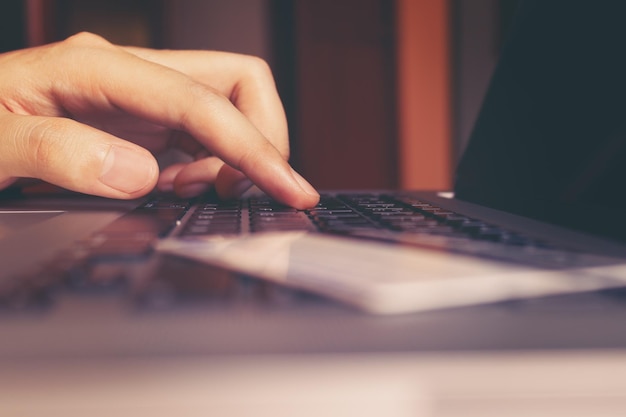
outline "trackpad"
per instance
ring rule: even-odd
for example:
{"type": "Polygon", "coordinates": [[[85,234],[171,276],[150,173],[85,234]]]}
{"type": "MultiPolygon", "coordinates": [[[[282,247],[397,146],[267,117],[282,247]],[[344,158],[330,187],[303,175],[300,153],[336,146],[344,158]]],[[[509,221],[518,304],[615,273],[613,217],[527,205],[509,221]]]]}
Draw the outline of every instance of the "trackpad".
{"type": "Polygon", "coordinates": [[[15,210],[0,210],[0,238],[3,238],[19,230],[23,229],[65,213],[65,211],[37,211],[15,210]]]}

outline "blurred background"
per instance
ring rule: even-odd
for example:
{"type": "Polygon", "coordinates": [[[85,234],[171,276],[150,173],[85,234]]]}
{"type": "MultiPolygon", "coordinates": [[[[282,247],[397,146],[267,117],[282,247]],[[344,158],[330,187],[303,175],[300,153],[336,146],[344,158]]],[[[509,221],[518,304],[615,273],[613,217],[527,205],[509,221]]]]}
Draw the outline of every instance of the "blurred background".
{"type": "Polygon", "coordinates": [[[0,15],[0,52],[60,40],[80,31],[90,31],[102,35],[114,43],[158,48],[226,50],[260,56],[271,64],[287,114],[290,128],[293,166],[320,189],[358,188],[445,189],[451,187],[454,167],[464,148],[518,0],[3,0],[0,15]]]}

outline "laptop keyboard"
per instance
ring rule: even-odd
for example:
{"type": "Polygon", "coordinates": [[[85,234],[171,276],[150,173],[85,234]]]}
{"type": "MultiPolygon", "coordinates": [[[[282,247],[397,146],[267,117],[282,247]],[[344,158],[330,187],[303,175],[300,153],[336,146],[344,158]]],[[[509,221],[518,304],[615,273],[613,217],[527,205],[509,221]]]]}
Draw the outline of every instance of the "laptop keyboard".
{"type": "Polygon", "coordinates": [[[153,240],[167,236],[175,236],[182,239],[191,239],[214,235],[233,235],[277,231],[301,231],[342,235],[352,237],[388,241],[510,261],[534,264],[544,267],[561,266],[567,259],[561,259],[553,255],[561,256],[565,252],[552,251],[553,247],[546,242],[435,206],[409,195],[402,196],[365,193],[355,194],[323,195],[317,207],[306,210],[297,210],[277,203],[269,198],[257,197],[236,201],[199,200],[194,202],[162,199],[155,199],[130,212],[91,237],[89,244],[91,248],[90,257],[101,259],[142,257],[151,252],[153,240]],[[511,251],[512,246],[523,251],[511,251]]]}
{"type": "MultiPolygon", "coordinates": [[[[373,194],[340,194],[336,196],[323,195],[318,205],[311,209],[302,211],[281,205],[267,198],[255,198],[234,202],[208,202],[198,203],[179,234],[179,238],[220,234],[232,234],[274,231],[306,231],[352,235],[364,231],[387,230],[397,232],[414,233],[504,243],[510,245],[546,247],[547,243],[536,239],[532,239],[519,234],[476,219],[443,209],[410,196],[393,196],[373,194]]],[[[136,210],[143,212],[146,208],[173,211],[170,204],[178,207],[178,203],[169,203],[162,201],[150,203],[136,210]]],[[[185,215],[185,210],[178,210],[176,220],[180,220],[185,215]]]]}
{"type": "MultiPolygon", "coordinates": [[[[18,277],[0,285],[0,309],[19,310],[25,307],[48,306],[55,297],[50,296],[60,289],[76,294],[93,293],[128,293],[132,299],[141,305],[162,306],[164,300],[173,300],[182,293],[189,295],[223,293],[227,287],[230,294],[241,292],[241,282],[220,278],[217,283],[207,278],[206,266],[199,268],[191,263],[155,253],[153,245],[159,238],[174,236],[185,239],[195,239],[203,236],[240,234],[273,231],[303,231],[392,240],[406,236],[417,238],[419,244],[475,254],[502,257],[512,251],[506,250],[499,254],[495,247],[538,248],[549,248],[548,244],[470,217],[446,210],[408,195],[402,196],[366,193],[356,194],[323,195],[318,206],[308,210],[298,210],[281,205],[267,198],[257,197],[239,201],[196,200],[191,201],[163,198],[156,198],[141,205],[59,255],[30,276],[18,277]],[[184,277],[167,277],[153,272],[166,270],[172,262],[189,264],[189,273],[184,277]],[[148,282],[144,277],[158,275],[159,279],[148,282]]],[[[273,292],[296,294],[273,285],[254,280],[263,290],[258,292],[266,298],[273,292]]],[[[245,285],[247,293],[251,285],[248,281],[245,285]]]]}

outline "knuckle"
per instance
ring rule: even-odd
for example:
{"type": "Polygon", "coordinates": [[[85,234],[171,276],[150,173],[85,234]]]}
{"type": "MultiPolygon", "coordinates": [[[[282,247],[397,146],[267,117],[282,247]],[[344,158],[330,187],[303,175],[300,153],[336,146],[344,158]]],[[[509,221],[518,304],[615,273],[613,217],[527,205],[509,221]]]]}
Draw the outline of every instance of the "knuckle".
{"type": "MultiPolygon", "coordinates": [[[[78,184],[91,174],[94,169],[98,169],[97,160],[81,148],[75,132],[75,122],[70,119],[12,115],[4,125],[0,132],[2,139],[0,143],[0,183],[3,179],[17,177],[28,177],[41,179],[58,184],[71,187],[78,184]]],[[[6,120],[2,117],[0,122],[6,120]]]]}
{"type": "Polygon", "coordinates": [[[86,64],[94,60],[94,52],[100,53],[103,51],[113,51],[116,47],[104,38],[98,35],[88,32],[80,32],[65,39],[58,43],[49,45],[49,51],[51,59],[64,62],[61,64],[55,64],[59,68],[63,68],[68,67],[67,62],[75,62],[75,68],[81,68],[86,64]]]}
{"type": "Polygon", "coordinates": [[[273,83],[273,76],[271,68],[269,64],[263,59],[259,57],[255,56],[248,55],[244,57],[245,61],[244,68],[246,68],[249,77],[262,83],[267,83],[270,79],[273,83]]]}
{"type": "Polygon", "coordinates": [[[247,65],[250,69],[261,74],[271,74],[271,69],[267,61],[260,57],[251,55],[247,55],[246,58],[248,60],[247,65]]]}
{"type": "Polygon", "coordinates": [[[243,76],[247,84],[252,87],[265,92],[266,97],[270,97],[274,94],[278,104],[274,107],[275,112],[271,115],[276,119],[272,119],[271,125],[264,122],[256,126],[258,128],[266,127],[261,131],[272,143],[276,148],[284,159],[288,160],[290,155],[289,146],[287,121],[277,91],[271,88],[275,83],[270,65],[263,59],[259,57],[247,55],[243,56],[245,72],[243,76]]]}
{"type": "Polygon", "coordinates": [[[103,37],[99,35],[89,32],[84,31],[73,35],[65,39],[65,40],[60,43],[72,47],[76,46],[83,47],[109,47],[114,46],[103,37]]]}
{"type": "Polygon", "coordinates": [[[59,157],[61,154],[60,150],[63,148],[63,155],[71,154],[73,150],[68,148],[66,139],[68,136],[70,128],[68,120],[61,118],[51,118],[49,119],[43,119],[31,124],[26,133],[25,147],[24,151],[29,153],[24,160],[30,161],[31,169],[36,173],[38,177],[45,176],[59,168],[59,157]]]}
{"type": "MultiPolygon", "coordinates": [[[[99,62],[103,57],[102,52],[115,52],[116,46],[100,36],[89,32],[81,32],[67,38],[60,42],[49,45],[46,50],[48,59],[46,60],[48,68],[45,70],[58,80],[53,87],[59,89],[64,86],[67,89],[76,89],[76,85],[89,78],[86,74],[93,70],[94,63],[99,62]]],[[[84,88],[90,88],[86,83],[82,83],[84,88]]]]}

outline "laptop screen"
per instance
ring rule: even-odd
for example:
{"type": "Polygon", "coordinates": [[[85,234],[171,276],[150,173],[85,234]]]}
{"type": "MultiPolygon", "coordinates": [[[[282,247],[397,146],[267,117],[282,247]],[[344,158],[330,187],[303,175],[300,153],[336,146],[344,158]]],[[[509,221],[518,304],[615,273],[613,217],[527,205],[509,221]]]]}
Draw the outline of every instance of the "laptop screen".
{"type": "Polygon", "coordinates": [[[467,148],[457,169],[455,192],[458,198],[503,210],[591,232],[626,240],[626,220],[622,217],[626,210],[626,49],[626,2],[617,1],[559,0],[529,0],[521,3],[486,96],[467,148]]]}

